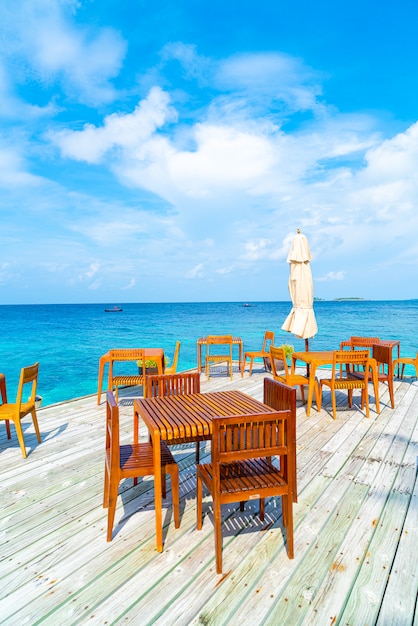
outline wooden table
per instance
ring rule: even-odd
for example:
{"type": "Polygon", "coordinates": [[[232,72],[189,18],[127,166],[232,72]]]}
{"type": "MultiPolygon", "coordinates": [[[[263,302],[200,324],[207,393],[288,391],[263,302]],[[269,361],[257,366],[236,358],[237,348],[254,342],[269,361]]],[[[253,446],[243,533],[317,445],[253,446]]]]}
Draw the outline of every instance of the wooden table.
{"type": "MultiPolygon", "coordinates": [[[[400,358],[400,340],[380,340],[378,343],[382,345],[391,347],[392,349],[396,347],[397,349],[397,358],[400,358]]],[[[352,347],[353,343],[349,340],[344,340],[346,341],[341,342],[340,346],[342,350],[346,347],[352,347]]],[[[366,349],[369,347],[365,346],[358,345],[357,347],[366,349]]]]}
{"type": "Polygon", "coordinates": [[[185,437],[189,442],[191,437],[202,435],[211,435],[213,431],[212,420],[213,416],[244,415],[275,412],[272,408],[239,391],[225,391],[223,392],[204,393],[176,396],[169,396],[153,398],[146,398],[134,401],[134,442],[138,442],[139,416],[143,419],[149,431],[153,445],[154,457],[154,481],[156,528],[156,545],[159,552],[163,551],[162,524],[162,491],[161,468],[161,450],[160,441],[164,440],[168,445],[172,439],[178,443],[178,438],[185,437]]]}
{"type": "MultiPolygon", "coordinates": [[[[393,348],[397,347],[397,358],[400,359],[400,340],[380,340],[378,343],[385,346],[391,347],[393,352],[393,348]]],[[[355,346],[361,349],[366,349],[370,346],[363,346],[360,344],[356,344],[350,340],[346,340],[340,343],[340,348],[343,349],[349,346],[351,350],[355,346]]],[[[398,377],[400,370],[400,365],[398,362],[398,377]]]]}
{"type": "MultiPolygon", "coordinates": [[[[295,369],[296,365],[296,361],[304,361],[309,367],[309,378],[308,397],[306,413],[309,417],[311,408],[315,381],[316,368],[320,366],[329,365],[333,365],[333,359],[334,351],[308,351],[304,352],[292,352],[292,373],[295,369]]],[[[375,395],[376,409],[379,414],[380,408],[378,389],[378,382],[376,361],[371,358],[370,363],[372,374],[372,379],[375,395]]]]}
{"type": "MultiPolygon", "coordinates": [[[[202,337],[197,340],[197,364],[198,372],[201,373],[202,369],[202,347],[207,347],[207,337],[202,337]]],[[[243,357],[243,341],[241,337],[233,337],[232,342],[233,346],[238,344],[239,358],[239,369],[241,370],[242,361],[243,357]]]]}
{"type": "MultiPolygon", "coordinates": [[[[103,381],[104,371],[106,364],[112,369],[113,364],[111,350],[100,357],[99,363],[98,386],[97,404],[100,405],[103,381]]],[[[161,348],[145,348],[144,352],[146,359],[153,359],[156,361],[159,376],[164,373],[164,350],[161,348]]],[[[138,356],[135,356],[135,350],[131,349],[126,349],[126,358],[124,359],[119,357],[117,360],[125,360],[134,361],[138,360],[138,356]]],[[[123,349],[118,351],[123,353],[123,349]]]]}

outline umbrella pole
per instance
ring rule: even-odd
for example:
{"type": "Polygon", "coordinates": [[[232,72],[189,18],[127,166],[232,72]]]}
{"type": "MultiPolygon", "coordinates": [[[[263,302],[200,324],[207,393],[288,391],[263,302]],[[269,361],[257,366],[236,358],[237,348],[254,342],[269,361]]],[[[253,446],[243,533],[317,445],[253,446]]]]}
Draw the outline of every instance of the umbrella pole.
{"type": "MultiPolygon", "coordinates": [[[[305,338],[305,351],[309,351],[309,339],[307,338],[305,338]]],[[[307,378],[309,378],[310,372],[310,368],[309,364],[307,364],[306,369],[306,374],[307,378]]]]}

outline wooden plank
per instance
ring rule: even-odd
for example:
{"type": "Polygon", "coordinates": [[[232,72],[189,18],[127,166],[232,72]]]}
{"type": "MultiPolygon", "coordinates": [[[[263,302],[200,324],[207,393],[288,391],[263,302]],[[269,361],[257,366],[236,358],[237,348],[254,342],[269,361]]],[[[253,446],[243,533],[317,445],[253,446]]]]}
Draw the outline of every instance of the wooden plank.
{"type": "MultiPolygon", "coordinates": [[[[389,579],[378,618],[376,626],[388,626],[398,624],[413,624],[414,615],[418,614],[416,602],[418,597],[418,484],[417,466],[408,468],[412,478],[415,468],[415,485],[412,492],[406,517],[402,528],[394,562],[390,572],[389,579]]],[[[414,439],[411,443],[410,448],[412,459],[418,465],[418,434],[416,431],[414,439]]]]}

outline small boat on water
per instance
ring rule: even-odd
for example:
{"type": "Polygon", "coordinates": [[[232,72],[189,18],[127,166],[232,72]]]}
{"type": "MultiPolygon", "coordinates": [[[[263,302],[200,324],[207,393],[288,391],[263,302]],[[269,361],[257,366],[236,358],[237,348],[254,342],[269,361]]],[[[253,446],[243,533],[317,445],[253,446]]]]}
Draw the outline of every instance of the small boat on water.
{"type": "Polygon", "coordinates": [[[123,310],[124,309],[116,305],[112,308],[107,308],[106,307],[105,312],[122,312],[123,310]]]}

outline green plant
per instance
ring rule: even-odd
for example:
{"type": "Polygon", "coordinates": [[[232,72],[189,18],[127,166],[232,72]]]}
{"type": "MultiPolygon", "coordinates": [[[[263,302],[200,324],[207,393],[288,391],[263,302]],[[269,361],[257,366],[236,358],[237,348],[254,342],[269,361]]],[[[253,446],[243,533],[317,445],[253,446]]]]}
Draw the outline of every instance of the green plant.
{"type": "MultiPolygon", "coordinates": [[[[146,359],[145,362],[145,366],[147,369],[150,368],[156,368],[157,366],[157,361],[154,359],[146,359]]],[[[169,365],[170,361],[169,357],[165,356],[164,359],[164,366],[165,366],[169,365]]],[[[139,360],[135,362],[139,368],[142,368],[142,362],[143,361],[139,360]]]]}
{"type": "Polygon", "coordinates": [[[294,346],[290,344],[283,344],[279,346],[283,350],[287,361],[289,359],[294,351],[294,346]]]}

